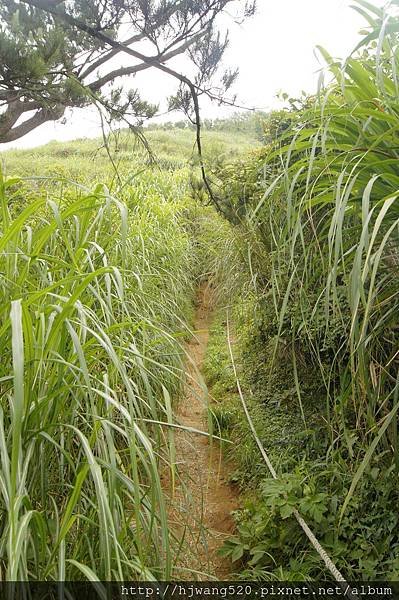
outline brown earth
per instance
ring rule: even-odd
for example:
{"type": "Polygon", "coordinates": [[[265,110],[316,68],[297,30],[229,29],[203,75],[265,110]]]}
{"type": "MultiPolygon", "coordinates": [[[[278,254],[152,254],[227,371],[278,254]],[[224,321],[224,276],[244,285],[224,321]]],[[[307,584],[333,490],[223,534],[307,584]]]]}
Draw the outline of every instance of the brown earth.
{"type": "MultiPolygon", "coordinates": [[[[169,505],[169,519],[176,536],[176,548],[180,545],[181,549],[177,557],[175,575],[176,579],[227,579],[231,571],[230,562],[217,555],[217,551],[227,537],[233,532],[234,524],[231,514],[238,506],[238,493],[228,482],[232,468],[222,456],[218,442],[208,437],[178,429],[175,436],[177,474],[175,491],[171,490],[170,480],[168,485],[169,505]]],[[[212,295],[209,285],[204,282],[199,291],[194,326],[194,335],[187,348],[187,380],[185,393],[176,410],[177,423],[203,431],[208,431],[207,420],[207,390],[201,372],[209,337],[209,328],[212,317],[212,295]]]]}

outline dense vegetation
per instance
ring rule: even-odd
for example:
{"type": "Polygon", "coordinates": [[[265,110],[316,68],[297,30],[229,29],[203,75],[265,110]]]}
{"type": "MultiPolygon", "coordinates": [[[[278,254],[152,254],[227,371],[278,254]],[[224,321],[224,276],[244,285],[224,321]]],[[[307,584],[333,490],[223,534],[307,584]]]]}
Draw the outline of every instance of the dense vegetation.
{"type": "Polygon", "coordinates": [[[0,326],[1,362],[0,578],[143,579],[188,576],[173,569],[180,551],[168,520],[161,475],[167,470],[175,480],[174,409],[184,382],[184,342],[189,334],[195,285],[200,277],[212,278],[219,304],[205,366],[215,427],[235,443],[228,446],[236,467],[233,479],[243,492],[243,508],[236,513],[237,531],[221,551],[231,558],[239,579],[302,579],[330,577],[292,515],[298,508],[347,579],[397,579],[399,575],[398,492],[399,329],[398,96],[399,49],[396,19],[363,1],[357,3],[371,29],[362,46],[341,66],[323,51],[333,80],[315,96],[290,101],[288,109],[266,115],[250,115],[206,122],[203,135],[207,170],[221,217],[209,204],[202,182],[196,179],[192,129],[183,123],[151,128],[146,133],[152,155],[124,131],[107,140],[81,140],[67,145],[54,142],[36,150],[6,152],[0,184],[1,213],[0,280],[2,298],[0,326]],[[226,305],[230,313],[236,357],[245,397],[259,436],[279,474],[273,481],[244,419],[226,343],[226,305]]]}
{"type": "MultiPolygon", "coordinates": [[[[1,311],[0,342],[2,349],[0,377],[1,401],[0,436],[1,453],[1,579],[118,579],[170,577],[177,549],[170,534],[160,476],[169,464],[173,474],[172,404],[178,396],[184,376],[184,342],[189,330],[194,281],[202,266],[202,247],[195,242],[195,225],[200,215],[189,195],[189,161],[193,135],[170,136],[161,132],[152,134],[153,163],[150,167],[148,154],[135,147],[131,134],[110,142],[113,164],[98,139],[67,144],[51,143],[41,149],[8,152],[4,157],[5,171],[1,178],[1,311]],[[29,172],[29,179],[18,176],[29,172]]],[[[209,140],[209,153],[235,152],[222,135],[209,140]]]]}
{"type": "MultiPolygon", "coordinates": [[[[399,450],[397,432],[399,400],[398,355],[399,270],[398,153],[398,47],[396,19],[362,2],[371,31],[357,56],[349,58],[342,67],[324,52],[334,82],[294,110],[278,114],[268,124],[274,131],[275,140],[249,158],[243,170],[240,165],[228,165],[217,174],[225,190],[224,212],[246,239],[251,279],[237,309],[248,398],[257,421],[259,435],[272,454],[282,477],[271,483],[266,467],[259,467],[258,451],[244,424],[235,399],[220,406],[220,420],[238,441],[239,480],[252,483],[262,500],[249,500],[247,508],[238,516],[238,535],[225,547],[225,552],[246,565],[245,576],[263,578],[320,577],[320,561],[315,557],[291,513],[296,506],[310,520],[318,536],[348,578],[397,578],[399,572],[398,499],[397,479],[399,450]]],[[[208,367],[210,382],[218,380],[216,394],[221,398],[231,395],[231,377],[221,387],[220,361],[210,357],[208,367]]]]}

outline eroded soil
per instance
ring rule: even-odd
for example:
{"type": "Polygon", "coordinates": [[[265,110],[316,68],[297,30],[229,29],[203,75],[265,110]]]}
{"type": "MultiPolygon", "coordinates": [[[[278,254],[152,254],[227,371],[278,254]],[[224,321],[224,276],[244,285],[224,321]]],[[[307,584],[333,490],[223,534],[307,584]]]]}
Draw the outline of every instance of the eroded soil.
{"type": "MultiPolygon", "coordinates": [[[[231,467],[223,458],[217,441],[210,442],[210,438],[178,429],[175,437],[176,451],[176,461],[178,473],[174,494],[171,489],[170,480],[168,485],[170,522],[181,545],[181,551],[177,559],[175,576],[179,579],[227,579],[231,571],[230,562],[218,556],[217,551],[224,541],[233,531],[234,525],[231,512],[238,507],[238,492],[228,483],[231,467]]],[[[202,367],[209,337],[209,328],[212,316],[212,295],[209,287],[205,282],[199,290],[194,327],[194,335],[187,348],[187,380],[185,394],[176,410],[177,421],[182,425],[205,431],[209,430],[207,420],[207,390],[201,374],[202,367]]]]}

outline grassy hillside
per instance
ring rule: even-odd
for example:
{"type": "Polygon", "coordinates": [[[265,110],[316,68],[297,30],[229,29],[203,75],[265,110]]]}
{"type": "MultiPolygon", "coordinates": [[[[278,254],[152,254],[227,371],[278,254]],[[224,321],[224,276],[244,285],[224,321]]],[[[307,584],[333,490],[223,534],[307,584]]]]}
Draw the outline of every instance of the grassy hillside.
{"type": "MultiPolygon", "coordinates": [[[[108,138],[106,142],[108,152],[102,139],[85,139],[68,142],[60,142],[54,141],[40,147],[26,150],[10,150],[0,154],[3,170],[9,175],[30,176],[67,177],[79,182],[91,183],[101,181],[111,182],[116,178],[115,172],[117,168],[121,179],[136,178],[138,173],[145,167],[148,178],[150,165],[154,174],[173,171],[175,176],[177,170],[185,169],[192,163],[197,161],[195,146],[195,132],[189,128],[185,130],[177,128],[169,131],[159,130],[145,130],[145,137],[149,149],[132,134],[124,131],[108,138]]],[[[206,131],[202,134],[205,158],[209,161],[234,158],[259,143],[250,133],[244,132],[206,131]]]]}

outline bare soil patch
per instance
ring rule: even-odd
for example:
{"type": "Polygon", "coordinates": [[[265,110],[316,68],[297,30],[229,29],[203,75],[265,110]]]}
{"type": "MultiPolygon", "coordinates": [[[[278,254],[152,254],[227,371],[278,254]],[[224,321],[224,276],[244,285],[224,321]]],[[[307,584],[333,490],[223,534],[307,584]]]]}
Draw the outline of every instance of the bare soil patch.
{"type": "MultiPolygon", "coordinates": [[[[231,512],[238,507],[238,493],[228,481],[232,467],[222,458],[220,446],[217,441],[210,442],[210,438],[178,429],[175,438],[178,475],[174,492],[170,488],[170,481],[168,485],[170,522],[181,544],[181,550],[177,562],[175,576],[179,579],[227,579],[231,571],[230,562],[217,555],[217,551],[227,537],[233,532],[234,524],[231,512]]],[[[212,317],[212,295],[208,284],[204,282],[199,291],[194,326],[194,336],[188,345],[187,378],[185,394],[176,410],[177,421],[182,425],[208,432],[207,413],[207,390],[201,372],[209,337],[209,328],[212,317]]]]}

